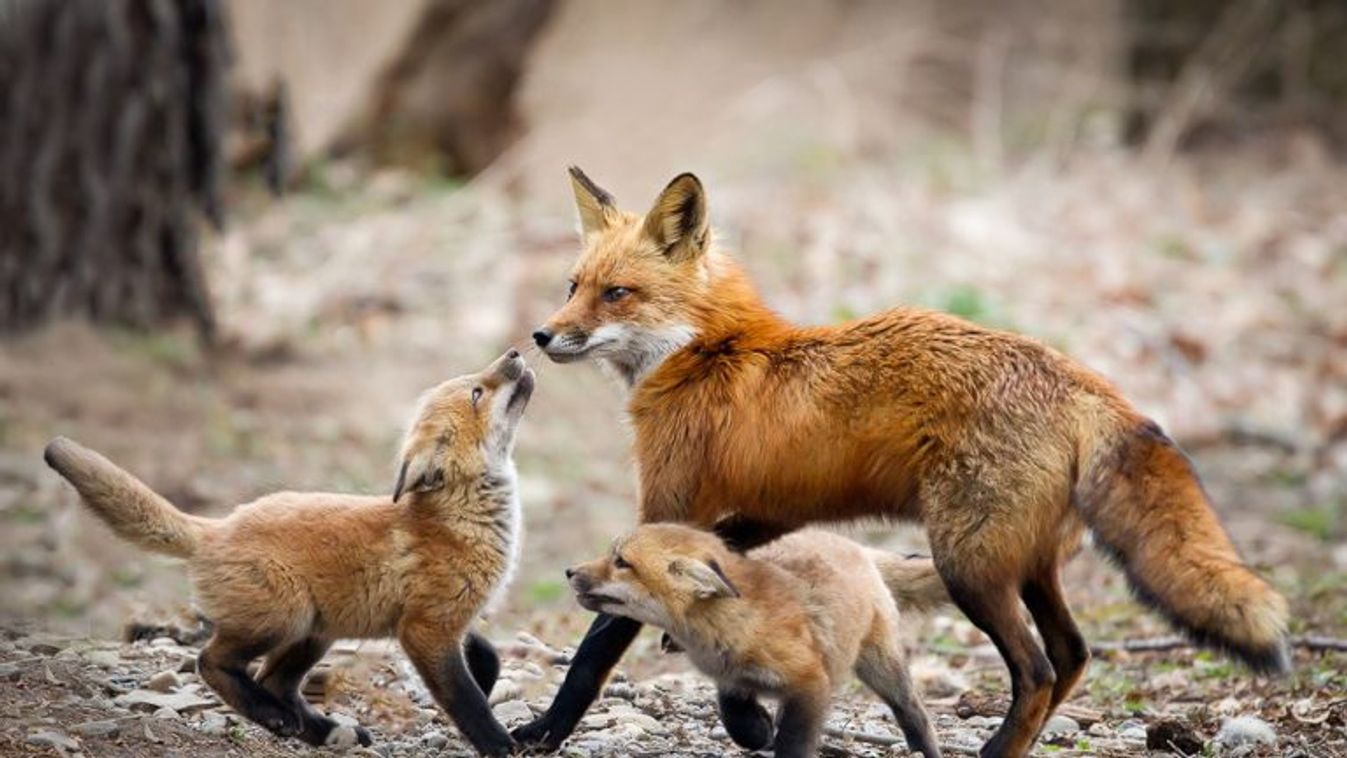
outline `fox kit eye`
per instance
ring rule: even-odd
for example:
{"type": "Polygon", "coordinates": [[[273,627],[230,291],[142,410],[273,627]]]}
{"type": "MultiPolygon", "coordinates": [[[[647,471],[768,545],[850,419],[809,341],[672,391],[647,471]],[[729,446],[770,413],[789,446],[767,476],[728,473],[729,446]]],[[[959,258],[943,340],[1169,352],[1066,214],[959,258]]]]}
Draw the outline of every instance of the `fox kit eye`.
{"type": "Polygon", "coordinates": [[[574,280],[569,283],[568,295],[567,293],[567,300],[569,300],[573,297],[575,293],[577,288],[577,284],[574,280]]]}
{"type": "Polygon", "coordinates": [[[628,569],[632,568],[631,564],[620,555],[614,557],[613,565],[616,569],[628,569]]]}
{"type": "Polygon", "coordinates": [[[480,387],[474,387],[471,394],[471,403],[475,408],[483,394],[483,388],[479,386],[480,387]]]}
{"type": "Polygon", "coordinates": [[[610,303],[616,302],[626,297],[631,293],[628,288],[617,286],[608,288],[604,291],[602,296],[604,301],[610,303]]]}

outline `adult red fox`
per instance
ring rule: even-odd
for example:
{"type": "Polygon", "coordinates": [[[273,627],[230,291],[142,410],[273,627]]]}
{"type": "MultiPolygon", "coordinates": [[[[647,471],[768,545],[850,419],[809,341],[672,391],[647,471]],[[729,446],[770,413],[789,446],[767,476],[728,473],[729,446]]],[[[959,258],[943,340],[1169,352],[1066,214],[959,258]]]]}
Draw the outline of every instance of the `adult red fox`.
{"type": "MultiPolygon", "coordinates": [[[[956,605],[996,644],[1011,672],[1013,699],[1007,718],[982,751],[987,756],[1024,755],[1052,709],[1068,695],[1082,673],[1089,655],[1062,596],[1058,568],[1077,548],[1085,528],[1126,573],[1137,596],[1200,642],[1228,651],[1259,671],[1286,670],[1286,601],[1243,564],[1219,523],[1187,457],[1101,377],[1033,339],[994,330],[937,312],[903,307],[833,327],[792,325],[763,304],[741,267],[713,242],[702,184],[689,173],[674,178],[644,217],[625,212],[578,169],[571,170],[584,243],[571,275],[569,300],[533,336],[555,362],[597,359],[627,385],[640,481],[640,521],[678,521],[713,528],[746,548],[808,523],[880,517],[921,521],[927,528],[935,563],[956,605]],[[1045,642],[1040,646],[1020,613],[1023,600],[1045,642]]],[[[520,741],[555,747],[568,735],[640,625],[599,616],[549,712],[515,732],[520,741]]]]}

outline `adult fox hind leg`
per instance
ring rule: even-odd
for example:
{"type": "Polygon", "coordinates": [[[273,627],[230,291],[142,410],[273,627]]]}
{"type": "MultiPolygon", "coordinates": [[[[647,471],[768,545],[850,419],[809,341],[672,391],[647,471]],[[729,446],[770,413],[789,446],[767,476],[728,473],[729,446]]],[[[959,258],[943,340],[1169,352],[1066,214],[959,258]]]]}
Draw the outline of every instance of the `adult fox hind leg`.
{"type": "Polygon", "coordinates": [[[220,627],[198,657],[198,671],[205,682],[241,715],[278,735],[287,737],[300,735],[305,727],[301,714],[249,677],[246,670],[250,661],[276,647],[276,641],[220,627]]]}
{"type": "Polygon", "coordinates": [[[1060,569],[1055,565],[1037,573],[1024,583],[1022,597],[1039,631],[1056,678],[1049,707],[1049,714],[1066,699],[1083,674],[1090,657],[1088,645],[1076,626],[1064,599],[1060,578],[1060,569]]]}
{"type": "Polygon", "coordinates": [[[348,746],[354,744],[368,746],[372,744],[372,738],[368,730],[361,726],[345,727],[313,708],[300,693],[300,686],[306,674],[323,656],[331,645],[331,641],[311,636],[271,653],[257,678],[257,682],[300,716],[303,723],[299,737],[311,745],[348,746]]]}

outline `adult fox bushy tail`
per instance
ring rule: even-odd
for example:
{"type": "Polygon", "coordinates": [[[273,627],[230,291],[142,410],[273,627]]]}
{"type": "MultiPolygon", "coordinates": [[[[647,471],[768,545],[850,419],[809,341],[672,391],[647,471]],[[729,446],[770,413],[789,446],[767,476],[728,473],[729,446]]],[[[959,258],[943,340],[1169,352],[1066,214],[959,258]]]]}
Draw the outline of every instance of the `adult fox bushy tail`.
{"type": "Polygon", "coordinates": [[[119,536],[143,549],[180,558],[188,558],[194,553],[204,530],[208,528],[210,520],[183,513],[144,483],[100,454],[64,437],[57,437],[47,445],[44,455],[45,461],[75,487],[90,510],[119,536]]]}
{"type": "Polygon", "coordinates": [[[1290,667],[1285,642],[1288,610],[1286,600],[1244,565],[1217,518],[1188,458],[1152,423],[1144,423],[1132,433],[1117,435],[1103,442],[1090,458],[1076,489],[1077,508],[1094,533],[1096,544],[1122,567],[1138,599],[1159,612],[1200,643],[1224,649],[1259,672],[1282,672],[1290,667]]]}

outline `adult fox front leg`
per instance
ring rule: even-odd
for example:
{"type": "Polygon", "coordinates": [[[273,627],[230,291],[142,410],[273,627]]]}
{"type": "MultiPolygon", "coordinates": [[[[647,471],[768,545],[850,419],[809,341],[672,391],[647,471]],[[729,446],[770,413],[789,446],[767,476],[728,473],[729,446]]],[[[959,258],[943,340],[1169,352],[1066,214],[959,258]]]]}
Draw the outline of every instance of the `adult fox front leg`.
{"type": "MultiPolygon", "coordinates": [[[[1011,673],[1014,695],[1011,711],[983,754],[1024,755],[1052,709],[1068,696],[1086,664],[1087,651],[1059,591],[1059,567],[1090,527],[1099,546],[1123,568],[1137,596],[1199,642],[1227,651],[1259,671],[1286,670],[1286,601],[1241,563],[1183,452],[1104,379],[1035,340],[921,309],[899,308],[836,326],[807,327],[791,324],[763,305],[742,268],[714,243],[702,184],[689,173],[673,179],[644,216],[619,210],[609,194],[573,168],[571,175],[580,216],[583,250],[571,273],[568,300],[533,337],[554,362],[597,360],[627,389],[640,477],[640,520],[733,525],[752,542],[810,522],[882,517],[923,522],[931,537],[933,558],[958,607],[996,643],[1011,673]],[[1040,646],[1017,610],[1025,602],[1045,643],[1040,646]]],[[[546,715],[516,733],[521,741],[555,747],[566,737],[637,630],[601,619],[581,646],[573,669],[546,715]]]]}

